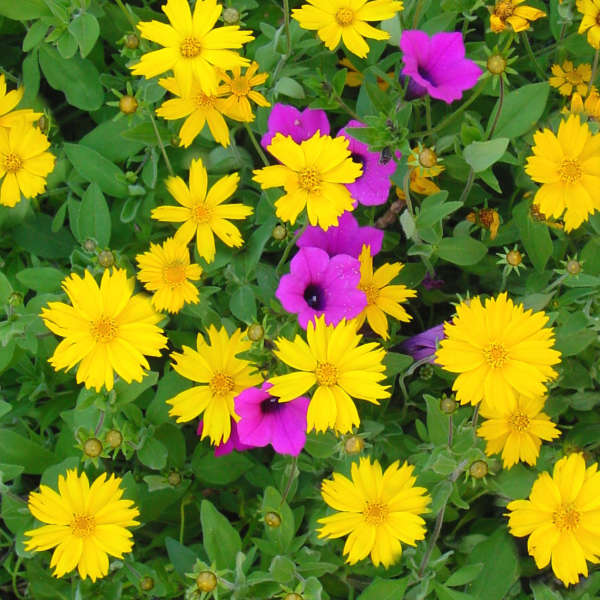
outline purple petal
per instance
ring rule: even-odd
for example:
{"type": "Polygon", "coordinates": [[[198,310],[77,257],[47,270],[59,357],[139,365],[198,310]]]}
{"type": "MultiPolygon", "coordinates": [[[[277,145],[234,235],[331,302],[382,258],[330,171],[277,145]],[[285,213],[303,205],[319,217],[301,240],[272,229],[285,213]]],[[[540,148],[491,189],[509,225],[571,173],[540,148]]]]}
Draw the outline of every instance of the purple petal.
{"type": "Polygon", "coordinates": [[[306,441],[306,416],[309,403],[309,399],[305,397],[300,397],[285,404],[276,416],[273,422],[273,436],[271,444],[277,453],[296,456],[300,453],[304,446],[306,441]]]}
{"type": "Polygon", "coordinates": [[[261,139],[261,145],[266,149],[276,134],[281,133],[285,136],[290,136],[297,144],[312,137],[318,129],[322,135],[329,135],[330,127],[326,114],[323,110],[307,108],[301,112],[293,106],[277,103],[273,107],[268,119],[268,129],[261,139]]]}

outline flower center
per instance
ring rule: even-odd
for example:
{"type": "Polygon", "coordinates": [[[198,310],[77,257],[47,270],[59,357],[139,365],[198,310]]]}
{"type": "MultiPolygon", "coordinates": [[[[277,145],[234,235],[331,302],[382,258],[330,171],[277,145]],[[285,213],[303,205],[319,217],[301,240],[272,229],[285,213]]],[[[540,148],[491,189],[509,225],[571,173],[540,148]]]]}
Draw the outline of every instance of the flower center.
{"type": "Polygon", "coordinates": [[[22,160],[19,155],[11,152],[4,155],[3,161],[3,165],[5,170],[10,173],[14,173],[18,171],[22,168],[22,160]]]}
{"type": "Polygon", "coordinates": [[[269,397],[261,402],[260,407],[262,414],[270,414],[275,412],[281,408],[279,401],[277,397],[269,397]]]}
{"type": "Polygon", "coordinates": [[[318,192],[321,181],[321,179],[319,171],[313,167],[310,167],[305,169],[298,174],[298,183],[300,188],[306,191],[311,192],[318,192]]]}
{"type": "Polygon", "coordinates": [[[204,203],[198,203],[200,204],[193,205],[191,209],[191,219],[198,224],[203,224],[207,223],[211,220],[212,214],[212,210],[204,203]]]}
{"type": "Polygon", "coordinates": [[[338,370],[336,366],[330,363],[317,363],[315,374],[318,384],[329,387],[336,385],[338,377],[338,370]]]}
{"type": "Polygon", "coordinates": [[[483,351],[486,362],[491,366],[495,368],[501,368],[504,364],[507,359],[508,355],[507,351],[502,344],[492,343],[485,347],[483,351]]]}
{"type": "Polygon", "coordinates": [[[309,307],[316,311],[320,311],[325,309],[325,295],[320,285],[314,284],[309,284],[306,288],[304,292],[303,296],[309,307]]]}
{"type": "Polygon", "coordinates": [[[91,322],[90,333],[97,343],[109,343],[118,335],[118,327],[114,319],[106,316],[102,316],[98,320],[91,322]]]}
{"type": "Polygon", "coordinates": [[[164,282],[172,287],[177,287],[186,281],[186,265],[179,261],[174,261],[169,263],[163,268],[162,277],[164,282]]]}
{"type": "Polygon", "coordinates": [[[381,525],[387,520],[389,513],[389,508],[387,505],[380,502],[367,502],[363,511],[364,518],[367,524],[376,526],[381,525]]]}
{"type": "Polygon", "coordinates": [[[346,7],[343,7],[338,9],[336,13],[335,18],[337,22],[340,26],[346,26],[350,25],[353,21],[354,17],[354,13],[351,9],[346,7]]]}
{"type": "Polygon", "coordinates": [[[561,163],[559,170],[559,174],[562,182],[567,183],[573,183],[579,181],[582,175],[582,170],[580,165],[577,160],[569,159],[564,159],[561,163]]]}
{"type": "Polygon", "coordinates": [[[526,432],[529,428],[530,420],[528,416],[524,413],[519,410],[511,415],[508,419],[508,423],[512,426],[513,430],[520,432],[526,432]]]}
{"type": "Polygon", "coordinates": [[[185,37],[180,46],[180,53],[182,57],[187,58],[193,58],[199,55],[201,51],[202,47],[200,41],[194,37],[185,37]]]}
{"type": "Polygon", "coordinates": [[[580,513],[575,508],[573,503],[568,503],[560,506],[558,510],[553,513],[552,518],[554,524],[561,532],[575,529],[578,527],[580,520],[580,513]]]}
{"type": "Polygon", "coordinates": [[[234,390],[235,386],[234,380],[231,376],[224,373],[219,372],[214,375],[209,384],[211,392],[215,395],[222,396],[226,395],[234,390]]]}
{"type": "Polygon", "coordinates": [[[428,148],[424,148],[420,153],[418,157],[419,162],[422,167],[426,168],[430,168],[434,167],[437,163],[437,156],[435,152],[428,148]]]}
{"type": "Polygon", "coordinates": [[[514,8],[511,0],[502,0],[496,4],[494,12],[495,12],[495,15],[501,19],[505,19],[509,17],[513,14],[514,8]]]}
{"type": "Polygon", "coordinates": [[[204,94],[203,92],[199,92],[199,93],[193,96],[192,100],[194,104],[197,108],[204,109],[209,109],[213,107],[216,101],[216,97],[209,95],[204,94]]]}
{"type": "Polygon", "coordinates": [[[380,289],[371,283],[366,285],[359,285],[358,289],[364,292],[366,296],[368,305],[375,305],[380,293],[380,289]]]}
{"type": "Polygon", "coordinates": [[[583,78],[580,74],[580,73],[575,70],[573,70],[565,73],[565,77],[569,83],[575,85],[579,84],[583,82],[583,78]]]}
{"type": "Polygon", "coordinates": [[[73,520],[70,525],[73,535],[80,538],[87,538],[94,534],[96,526],[96,522],[93,516],[86,514],[75,514],[73,520]]]}
{"type": "Polygon", "coordinates": [[[231,84],[231,90],[234,95],[239,96],[247,96],[251,89],[247,77],[240,77],[238,78],[232,79],[231,84]]]}

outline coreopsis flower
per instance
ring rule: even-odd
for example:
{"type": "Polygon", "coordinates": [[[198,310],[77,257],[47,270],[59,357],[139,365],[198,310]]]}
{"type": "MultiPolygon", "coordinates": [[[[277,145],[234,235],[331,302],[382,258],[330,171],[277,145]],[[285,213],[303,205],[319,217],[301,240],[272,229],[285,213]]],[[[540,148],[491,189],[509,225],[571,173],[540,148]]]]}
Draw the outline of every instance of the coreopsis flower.
{"type": "Polygon", "coordinates": [[[419,97],[428,94],[433,98],[439,99],[449,104],[456,100],[461,99],[464,91],[474,87],[482,73],[481,68],[473,61],[465,57],[465,49],[462,34],[458,32],[447,33],[443,32],[434,34],[430,37],[427,33],[417,30],[404,30],[400,42],[400,47],[403,53],[404,66],[401,72],[404,77],[410,77],[409,92],[411,97],[419,97]]]}
{"type": "Polygon", "coordinates": [[[235,51],[254,38],[251,31],[241,30],[237,25],[214,28],[224,8],[214,0],[196,0],[192,16],[188,0],[168,0],[162,8],[169,21],[169,25],[157,21],[141,22],[137,25],[142,38],[150,40],[164,47],[143,55],[138,63],[131,67],[133,74],[151,78],[171,70],[186,90],[191,88],[193,80],[198,80],[203,92],[210,95],[216,94],[219,81],[217,69],[228,70],[247,65],[251,62],[235,51]]]}
{"type": "Polygon", "coordinates": [[[269,382],[273,384],[270,393],[282,402],[287,402],[303,395],[316,385],[307,413],[307,431],[323,432],[332,427],[337,433],[347,433],[361,422],[352,397],[379,405],[379,400],[391,396],[387,386],[382,386],[379,382],[386,378],[383,362],[385,351],[376,343],[360,344],[362,336],[357,334],[355,323],[343,321],[335,326],[325,324],[324,315],[308,323],[306,335],[307,342],[297,334],[293,342],[280,337],[276,341],[275,355],[283,362],[293,368],[295,372],[270,378],[269,382]]]}
{"type": "Polygon", "coordinates": [[[490,239],[493,240],[496,238],[500,224],[500,217],[497,210],[489,208],[482,208],[471,212],[465,217],[468,221],[478,225],[483,228],[488,230],[490,233],[490,239]]]}
{"type": "Polygon", "coordinates": [[[579,64],[576,68],[571,61],[565,60],[562,65],[554,64],[551,69],[553,75],[548,79],[551,86],[557,88],[560,94],[566,96],[570,96],[575,92],[583,96],[587,95],[588,86],[591,78],[592,72],[591,66],[587,63],[579,64]]]}
{"type": "MultiPolygon", "coordinates": [[[[409,175],[409,181],[410,191],[418,194],[427,196],[432,195],[440,191],[440,189],[430,178],[423,176],[419,176],[416,169],[411,169],[409,175]]],[[[397,197],[406,200],[404,192],[396,187],[397,197]]]]}
{"type": "Polygon", "coordinates": [[[35,112],[31,109],[27,109],[13,110],[19,103],[23,97],[25,91],[23,86],[9,92],[7,90],[6,80],[4,74],[0,74],[0,127],[12,127],[22,120],[31,123],[38,120],[42,115],[42,113],[35,112]]]}
{"type": "Polygon", "coordinates": [[[58,345],[49,361],[55,370],[69,370],[78,363],[76,382],[99,391],[104,386],[109,392],[114,386],[114,372],[126,382],[141,381],[144,376],[144,369],[150,369],[146,356],[160,356],[160,350],[168,344],[162,329],[156,325],[162,318],[153,308],[150,299],[143,294],[133,294],[135,278],[128,278],[125,269],[105,269],[99,286],[89,271],[85,270],[83,278],[74,272],[62,282],[62,286],[69,298],[71,305],[60,302],[49,302],[47,307],[42,309],[41,316],[46,326],[54,333],[64,338],[58,345]]]}
{"type": "Polygon", "coordinates": [[[50,144],[46,136],[36,128],[26,119],[20,119],[10,127],[0,127],[0,205],[13,207],[20,201],[22,196],[26,198],[36,197],[44,191],[46,186],[46,178],[53,169],[55,162],[55,156],[47,150],[50,144]]]}
{"type": "Polygon", "coordinates": [[[263,84],[268,77],[268,73],[256,73],[259,67],[258,63],[253,61],[242,76],[240,67],[235,67],[232,71],[231,76],[223,72],[221,74],[224,82],[218,90],[226,96],[224,104],[224,110],[227,115],[239,121],[246,122],[251,122],[255,118],[251,107],[250,100],[259,106],[268,108],[270,104],[262,94],[252,88],[263,84]]]}
{"type": "Polygon", "coordinates": [[[323,135],[329,135],[330,131],[330,125],[325,110],[306,108],[301,111],[290,105],[279,103],[273,105],[268,118],[267,131],[261,138],[261,144],[266,150],[271,143],[274,137],[279,133],[285,136],[291,136],[294,141],[299,144],[303,141],[309,140],[318,131],[323,135]]]}
{"type": "Polygon", "coordinates": [[[597,462],[586,468],[585,459],[581,453],[574,453],[560,459],[554,466],[552,477],[548,472],[542,472],[534,482],[528,499],[514,500],[508,504],[509,532],[516,537],[528,537],[527,547],[538,568],[542,569],[550,564],[555,575],[566,586],[579,583],[579,575],[588,576],[587,560],[596,563],[600,561],[600,538],[597,533],[598,512],[600,503],[600,475],[597,462]]]}
{"type": "Polygon", "coordinates": [[[375,28],[368,24],[369,21],[380,21],[392,18],[403,9],[403,2],[391,0],[375,0],[371,1],[359,0],[308,0],[308,3],[297,9],[292,10],[292,16],[304,29],[317,31],[318,36],[329,50],[335,50],[341,39],[345,47],[351,52],[362,58],[366,57],[369,51],[369,46],[364,38],[379,40],[387,40],[391,36],[386,32],[375,28]]]}
{"type": "Polygon", "coordinates": [[[520,461],[532,466],[536,464],[542,440],[550,441],[560,436],[560,432],[551,420],[549,416],[542,412],[545,401],[545,397],[529,398],[519,395],[498,406],[482,405],[479,411],[480,416],[486,419],[478,429],[476,434],[487,441],[485,452],[489,456],[501,452],[504,469],[509,469],[520,461]]]}
{"type": "Polygon", "coordinates": [[[152,303],[157,311],[167,311],[171,313],[175,313],[181,310],[185,303],[199,303],[199,290],[190,282],[199,280],[202,272],[201,266],[190,263],[190,257],[187,245],[177,241],[173,238],[169,238],[161,245],[151,243],[149,251],[136,256],[139,271],[137,276],[148,291],[153,292],[152,303]]]}
{"type": "Polygon", "coordinates": [[[587,41],[593,48],[598,49],[600,48],[600,0],[579,0],[577,3],[577,10],[584,15],[579,27],[578,33],[583,33],[587,32],[587,41]]]}
{"type": "Polygon", "coordinates": [[[178,394],[166,402],[172,406],[168,414],[177,418],[177,422],[187,422],[203,414],[203,422],[202,439],[208,437],[214,446],[228,441],[231,433],[231,418],[237,421],[239,418],[234,409],[234,398],[244,389],[260,383],[262,379],[252,362],[238,357],[240,353],[247,351],[251,346],[251,342],[242,338],[242,331],[238,328],[230,337],[223,326],[219,331],[212,325],[207,329],[209,344],[199,332],[197,339],[197,351],[185,345],[182,353],[175,352],[171,354],[173,369],[183,377],[199,384],[178,394]]]}
{"type": "Polygon", "coordinates": [[[570,112],[576,114],[585,113],[589,118],[597,121],[600,120],[600,95],[596,89],[592,88],[589,94],[584,101],[580,94],[576,92],[572,96],[571,101],[570,112]]]}
{"type": "Polygon", "coordinates": [[[262,189],[284,186],[285,194],[275,202],[276,214],[278,218],[293,225],[300,213],[306,208],[310,225],[318,225],[325,230],[338,224],[338,219],[342,212],[353,210],[353,198],[345,185],[354,182],[362,173],[362,165],[352,161],[347,139],[322,136],[318,131],[308,140],[297,144],[292,138],[277,134],[267,149],[282,164],[269,166],[253,171],[254,175],[253,180],[258,182],[262,189]]]}
{"type": "Polygon", "coordinates": [[[596,210],[600,208],[600,199],[597,194],[600,184],[600,174],[597,168],[600,158],[600,136],[591,134],[587,123],[581,123],[579,116],[571,114],[568,119],[560,122],[557,136],[548,128],[534,134],[533,156],[528,157],[525,171],[535,181],[542,184],[535,196],[534,203],[545,216],[556,218],[563,216],[566,232],[578,228],[596,210]]]}
{"type": "Polygon", "coordinates": [[[425,488],[415,486],[414,466],[395,461],[383,472],[379,462],[366,457],[360,459],[359,463],[353,462],[351,468],[351,480],[339,473],[333,473],[332,479],[322,481],[321,491],[324,501],[337,513],[317,520],[322,526],[318,531],[319,538],[337,538],[348,536],[343,551],[347,563],[354,564],[370,555],[374,566],[382,565],[387,568],[399,560],[402,554],[402,543],[413,546],[425,537],[425,521],[420,515],[427,513],[431,499],[425,488]]]}
{"type": "Polygon", "coordinates": [[[497,297],[486,300],[484,306],[478,296],[460,304],[452,321],[444,323],[445,338],[441,342],[435,358],[436,362],[448,371],[459,374],[452,387],[460,404],[483,402],[496,410],[512,400],[519,394],[530,397],[544,396],[546,390],[544,384],[558,375],[552,367],[560,362],[560,353],[553,349],[554,339],[554,329],[545,326],[549,317],[542,311],[524,310],[523,305],[514,305],[504,292],[497,297]]]}
{"type": "MultiPolygon", "coordinates": [[[[364,80],[364,74],[359,70],[356,67],[346,56],[339,61],[339,65],[348,69],[345,84],[350,87],[360,87],[364,80]]],[[[377,75],[376,81],[379,88],[384,92],[388,90],[390,84],[386,80],[378,76],[377,75]]],[[[394,72],[389,72],[388,75],[392,80],[394,76],[394,72]]]]}
{"type": "Polygon", "coordinates": [[[182,222],[174,237],[180,243],[187,244],[196,236],[196,245],[199,255],[209,263],[213,261],[216,253],[214,236],[216,236],[229,247],[240,247],[243,243],[241,233],[229,220],[242,220],[254,212],[252,208],[242,204],[234,203],[224,204],[227,199],[231,197],[236,190],[239,182],[239,175],[235,173],[222,177],[207,191],[207,172],[200,158],[191,162],[189,174],[189,188],[180,176],[169,177],[166,182],[168,191],[181,206],[161,206],[153,209],[151,215],[153,219],[166,222],[182,222]]]}
{"type": "Polygon", "coordinates": [[[367,305],[355,319],[357,330],[361,328],[366,320],[373,331],[385,340],[389,340],[387,314],[402,322],[409,322],[412,318],[400,304],[416,296],[416,291],[411,289],[404,285],[389,285],[404,267],[403,263],[385,263],[376,270],[373,270],[373,259],[369,246],[364,246],[359,258],[360,262],[360,282],[357,288],[365,293],[367,300],[367,305]]]}
{"type": "Polygon", "coordinates": [[[443,172],[445,168],[433,147],[426,147],[420,143],[411,150],[409,157],[408,155],[407,163],[418,177],[430,178],[438,175],[443,172]]]}
{"type": "Polygon", "coordinates": [[[121,559],[125,553],[130,553],[133,546],[132,535],[128,528],[140,524],[135,519],[140,515],[132,500],[122,499],[121,479],[112,475],[107,479],[106,473],[102,473],[90,486],[85,472],[78,476],[77,469],[58,476],[58,492],[45,485],[40,485],[40,492],[31,492],[28,501],[28,507],[33,516],[47,525],[24,532],[31,539],[25,540],[26,551],[40,551],[55,548],[50,565],[54,570],[53,575],[58,578],[72,571],[76,568],[83,579],[88,577],[93,581],[108,575],[109,565],[108,555],[121,559]]]}
{"type": "Polygon", "coordinates": [[[444,330],[444,323],[435,326],[405,340],[401,345],[402,352],[411,355],[415,361],[419,361],[428,358],[431,363],[435,362],[435,355],[439,342],[445,337],[444,330]]]}
{"type": "Polygon", "coordinates": [[[525,0],[497,0],[493,7],[489,7],[490,11],[490,27],[492,32],[499,33],[505,30],[508,23],[515,32],[525,31],[529,28],[530,22],[546,16],[545,12],[533,7],[522,5],[525,0]]]}

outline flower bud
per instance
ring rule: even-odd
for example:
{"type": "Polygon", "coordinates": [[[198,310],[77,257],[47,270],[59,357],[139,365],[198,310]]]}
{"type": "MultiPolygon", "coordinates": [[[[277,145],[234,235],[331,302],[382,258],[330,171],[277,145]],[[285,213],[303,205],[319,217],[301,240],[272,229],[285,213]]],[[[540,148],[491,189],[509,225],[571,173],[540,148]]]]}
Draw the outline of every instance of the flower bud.
{"type": "Polygon", "coordinates": [[[91,458],[96,458],[101,454],[102,450],[102,443],[96,438],[89,438],[84,444],[83,450],[85,455],[91,458]]]}
{"type": "Polygon", "coordinates": [[[300,595],[294,592],[291,592],[285,595],[283,599],[284,600],[303,600],[303,597],[300,595]]]}
{"type": "Polygon", "coordinates": [[[108,445],[113,449],[118,448],[121,444],[123,440],[122,434],[118,430],[112,429],[106,433],[105,440],[108,445]]]}
{"type": "Polygon", "coordinates": [[[582,265],[579,261],[572,259],[567,262],[566,267],[567,272],[572,275],[576,275],[580,273],[582,270],[582,265]]]}
{"type": "Polygon", "coordinates": [[[181,475],[176,471],[172,471],[167,475],[167,480],[170,485],[174,487],[180,484],[181,482],[181,475]]]}
{"type": "Polygon", "coordinates": [[[487,61],[487,70],[494,75],[499,75],[503,73],[507,65],[507,61],[502,55],[498,54],[494,54],[489,57],[487,61]]]}
{"type": "Polygon", "coordinates": [[[454,413],[458,407],[458,404],[454,398],[452,397],[443,396],[440,401],[440,408],[441,412],[445,414],[450,415],[454,413]]]}
{"type": "Polygon", "coordinates": [[[432,149],[428,148],[424,148],[420,153],[418,157],[419,162],[421,166],[425,168],[429,168],[434,167],[437,163],[437,155],[432,149]]]}
{"type": "Polygon", "coordinates": [[[137,49],[139,45],[139,38],[134,34],[130,34],[126,36],[125,41],[125,46],[129,49],[137,49]]]}
{"type": "Polygon", "coordinates": [[[179,146],[181,142],[181,138],[177,135],[173,135],[170,140],[170,145],[174,147],[178,147],[179,146]]]}
{"type": "Polygon", "coordinates": [[[273,512],[267,512],[264,518],[265,522],[268,526],[272,528],[276,528],[280,527],[281,523],[281,519],[279,515],[277,513],[273,512]]]}
{"type": "Polygon", "coordinates": [[[11,307],[15,307],[20,306],[23,302],[23,294],[19,292],[15,291],[9,295],[8,299],[8,303],[11,307]]]}
{"type": "Polygon", "coordinates": [[[275,226],[272,232],[272,236],[275,240],[279,241],[284,239],[287,235],[287,230],[285,226],[280,224],[275,226]]]}
{"type": "Polygon", "coordinates": [[[424,364],[419,370],[419,378],[424,381],[430,380],[432,377],[434,372],[433,367],[431,364],[424,364]]]}
{"type": "Polygon", "coordinates": [[[240,20],[240,14],[238,10],[232,7],[228,7],[230,8],[225,8],[222,14],[223,20],[226,25],[237,25],[240,20]]]}
{"type": "Polygon", "coordinates": [[[363,451],[365,446],[364,440],[360,436],[354,435],[347,438],[344,445],[344,448],[347,454],[357,454],[363,451]]]}
{"type": "Polygon", "coordinates": [[[263,338],[264,334],[264,328],[259,324],[254,324],[249,327],[247,334],[249,339],[254,342],[259,341],[263,338]]]}
{"type": "Polygon", "coordinates": [[[89,238],[84,241],[83,246],[83,247],[85,251],[90,253],[94,252],[96,248],[96,243],[94,239],[89,238]]]}
{"type": "Polygon", "coordinates": [[[212,592],[216,588],[217,584],[217,578],[213,572],[209,571],[203,571],[199,573],[196,579],[196,584],[198,589],[202,592],[212,592]]]}
{"type": "Polygon", "coordinates": [[[154,587],[154,581],[152,577],[146,576],[147,577],[143,577],[140,581],[140,588],[144,591],[149,591],[153,589],[154,587]]]}
{"type": "Polygon", "coordinates": [[[132,114],[136,112],[138,108],[138,103],[137,99],[133,96],[129,95],[125,95],[120,98],[119,103],[119,108],[122,113],[127,114],[132,114]]]}
{"type": "Polygon", "coordinates": [[[46,115],[42,115],[39,119],[37,123],[38,127],[42,133],[46,134],[48,132],[49,126],[49,120],[46,115]]]}
{"type": "Polygon", "coordinates": [[[101,266],[105,268],[108,268],[114,265],[115,259],[113,253],[109,250],[104,250],[98,254],[98,261],[101,266]]]}
{"type": "Polygon", "coordinates": [[[506,262],[511,266],[515,267],[521,264],[523,257],[521,253],[517,250],[512,250],[507,253],[506,258],[506,262]]]}
{"type": "Polygon", "coordinates": [[[485,477],[488,473],[488,466],[486,462],[482,460],[477,460],[472,463],[469,468],[469,474],[475,479],[481,479],[485,477]]]}

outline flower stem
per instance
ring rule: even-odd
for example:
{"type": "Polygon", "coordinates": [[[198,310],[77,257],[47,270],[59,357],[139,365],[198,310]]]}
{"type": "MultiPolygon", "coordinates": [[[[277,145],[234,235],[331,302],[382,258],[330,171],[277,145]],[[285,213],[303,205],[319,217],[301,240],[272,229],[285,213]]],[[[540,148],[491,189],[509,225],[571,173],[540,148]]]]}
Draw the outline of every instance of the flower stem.
{"type": "Polygon", "coordinates": [[[422,9],[423,4],[423,0],[417,0],[415,11],[413,15],[413,22],[412,27],[413,29],[417,29],[417,27],[422,9]]]}
{"type": "Polygon", "coordinates": [[[471,190],[474,180],[474,170],[471,168],[468,175],[467,181],[459,199],[459,202],[464,203],[467,199],[471,190]]]}
{"type": "Polygon", "coordinates": [[[151,109],[149,109],[148,112],[155,135],[160,149],[166,164],[168,170],[170,175],[174,177],[174,172],[168,157],[163,143],[161,138],[154,118],[151,109]]]}
{"type": "Polygon", "coordinates": [[[280,505],[281,507],[285,501],[291,488],[293,481],[296,476],[298,457],[293,455],[292,461],[290,465],[290,474],[284,491],[282,495],[282,499],[280,505]]]}
{"type": "Polygon", "coordinates": [[[289,0],[283,0],[284,24],[286,34],[287,42],[287,47],[286,54],[289,56],[291,53],[291,43],[290,20],[290,15],[289,0]]]}
{"type": "Polygon", "coordinates": [[[265,166],[269,166],[269,162],[262,148],[258,142],[254,133],[250,127],[248,123],[244,122],[244,126],[257,153],[265,166]]]}
{"type": "Polygon", "coordinates": [[[499,91],[498,108],[495,115],[494,120],[491,127],[487,137],[488,140],[491,139],[499,120],[500,115],[503,107],[504,95],[504,81],[501,75],[499,78],[499,91]]]}
{"type": "Polygon", "coordinates": [[[526,31],[521,31],[521,37],[528,55],[538,76],[543,80],[547,78],[540,66],[534,54],[529,40],[526,31]]]}
{"type": "Polygon", "coordinates": [[[596,49],[594,56],[591,76],[590,81],[588,87],[587,94],[589,95],[592,89],[594,82],[596,78],[600,53],[600,49],[596,49]]]}
{"type": "Polygon", "coordinates": [[[179,544],[183,544],[185,525],[185,503],[182,499],[180,506],[180,519],[179,540],[179,544]]]}
{"type": "Polygon", "coordinates": [[[289,255],[297,240],[304,231],[306,227],[303,227],[296,231],[293,237],[288,244],[285,249],[281,258],[276,267],[276,272],[278,276],[280,274],[283,267],[286,262],[289,255]]]}
{"type": "Polygon", "coordinates": [[[137,27],[137,22],[133,17],[131,13],[125,6],[122,1],[123,0],[115,0],[117,4],[120,8],[131,25],[133,29],[134,33],[136,31],[137,27]]]}
{"type": "Polygon", "coordinates": [[[431,135],[432,124],[431,111],[431,106],[430,99],[429,95],[425,95],[425,108],[427,136],[431,135]]]}

